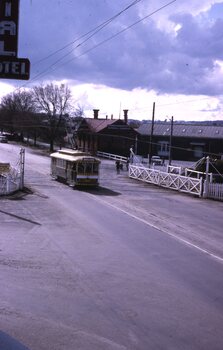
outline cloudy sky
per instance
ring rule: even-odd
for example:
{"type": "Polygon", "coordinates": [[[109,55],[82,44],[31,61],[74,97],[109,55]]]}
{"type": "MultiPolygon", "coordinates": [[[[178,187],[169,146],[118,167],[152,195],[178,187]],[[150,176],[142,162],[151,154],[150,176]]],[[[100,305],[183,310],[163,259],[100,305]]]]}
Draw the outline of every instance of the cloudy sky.
{"type": "Polygon", "coordinates": [[[129,109],[129,117],[136,119],[151,119],[153,102],[156,102],[156,119],[162,120],[174,116],[174,120],[212,120],[223,119],[223,0],[121,0],[20,0],[19,52],[18,57],[29,58],[31,63],[31,77],[29,82],[8,80],[0,80],[0,96],[20,86],[30,87],[51,81],[58,82],[66,82],[72,89],[74,101],[84,108],[86,116],[92,116],[92,108],[100,108],[100,116],[111,115],[118,117],[123,115],[122,109],[129,109]]]}

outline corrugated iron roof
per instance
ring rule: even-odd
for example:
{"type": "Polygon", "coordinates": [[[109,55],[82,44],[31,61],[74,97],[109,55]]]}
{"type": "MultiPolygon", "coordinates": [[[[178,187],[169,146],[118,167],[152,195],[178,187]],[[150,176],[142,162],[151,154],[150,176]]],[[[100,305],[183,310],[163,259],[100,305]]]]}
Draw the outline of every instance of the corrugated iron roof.
{"type": "MultiPolygon", "coordinates": [[[[223,127],[221,126],[204,125],[182,124],[173,124],[173,136],[179,137],[183,137],[206,138],[212,138],[216,139],[223,138],[223,127]]],[[[169,136],[171,131],[171,127],[170,123],[155,123],[154,126],[153,135],[160,136],[169,136]]],[[[142,135],[150,135],[151,133],[151,129],[152,125],[151,123],[149,124],[143,124],[136,130],[142,135]]]]}

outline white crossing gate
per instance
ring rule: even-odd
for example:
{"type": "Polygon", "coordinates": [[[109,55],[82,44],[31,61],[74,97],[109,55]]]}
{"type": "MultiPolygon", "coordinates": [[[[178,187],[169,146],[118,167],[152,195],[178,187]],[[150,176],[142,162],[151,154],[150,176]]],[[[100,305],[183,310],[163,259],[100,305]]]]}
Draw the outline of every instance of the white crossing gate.
{"type": "Polygon", "coordinates": [[[159,186],[176,190],[180,192],[190,193],[194,195],[201,196],[202,194],[202,179],[193,178],[184,176],[177,174],[173,174],[153,169],[130,165],[129,170],[129,177],[132,178],[149,183],[151,183],[159,186]]]}

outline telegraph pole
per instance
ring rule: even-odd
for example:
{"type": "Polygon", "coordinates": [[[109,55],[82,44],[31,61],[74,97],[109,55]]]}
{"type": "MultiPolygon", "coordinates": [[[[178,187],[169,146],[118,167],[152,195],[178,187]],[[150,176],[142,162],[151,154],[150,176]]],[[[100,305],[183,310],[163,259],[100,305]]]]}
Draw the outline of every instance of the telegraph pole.
{"type": "Polygon", "coordinates": [[[171,118],[170,136],[169,143],[169,165],[171,165],[172,157],[172,144],[173,128],[173,115],[171,118]]]}
{"type": "Polygon", "coordinates": [[[155,102],[153,102],[152,120],[151,129],[150,136],[149,151],[149,165],[151,164],[152,152],[153,146],[152,148],[153,137],[154,127],[155,111],[155,102]]]}

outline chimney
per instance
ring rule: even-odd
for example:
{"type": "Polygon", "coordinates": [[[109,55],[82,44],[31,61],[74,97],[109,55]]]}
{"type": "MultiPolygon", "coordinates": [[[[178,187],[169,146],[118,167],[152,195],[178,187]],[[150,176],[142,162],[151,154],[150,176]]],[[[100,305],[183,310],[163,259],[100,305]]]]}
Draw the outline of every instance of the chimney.
{"type": "Polygon", "coordinates": [[[98,117],[99,109],[93,109],[94,117],[94,119],[98,119],[98,117]]]}
{"type": "Polygon", "coordinates": [[[124,114],[124,120],[127,125],[128,122],[128,110],[126,109],[123,110],[124,114]]]}

